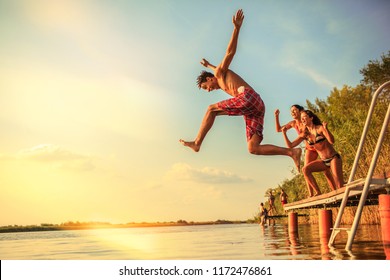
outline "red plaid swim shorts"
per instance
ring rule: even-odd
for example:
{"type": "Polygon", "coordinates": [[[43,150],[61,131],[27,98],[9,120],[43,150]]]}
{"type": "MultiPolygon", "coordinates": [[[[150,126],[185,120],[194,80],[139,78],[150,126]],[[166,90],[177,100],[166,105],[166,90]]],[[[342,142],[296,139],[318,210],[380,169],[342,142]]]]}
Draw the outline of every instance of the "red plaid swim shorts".
{"type": "Polygon", "coordinates": [[[259,94],[251,89],[246,89],[241,93],[233,98],[222,101],[216,104],[218,107],[228,113],[229,116],[243,116],[246,124],[246,134],[247,140],[248,142],[255,133],[260,137],[262,141],[263,137],[263,129],[264,121],[265,107],[264,103],[259,94]]]}

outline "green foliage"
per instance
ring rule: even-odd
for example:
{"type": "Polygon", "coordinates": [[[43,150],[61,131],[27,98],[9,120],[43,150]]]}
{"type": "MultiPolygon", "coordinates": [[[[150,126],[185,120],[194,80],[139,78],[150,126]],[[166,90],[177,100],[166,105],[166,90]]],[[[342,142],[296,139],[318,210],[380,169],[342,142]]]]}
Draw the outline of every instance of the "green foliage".
{"type": "MultiPolygon", "coordinates": [[[[378,87],[385,82],[390,80],[390,50],[387,55],[382,55],[382,61],[370,61],[360,72],[363,76],[361,83],[355,87],[344,85],[341,89],[335,88],[332,90],[326,100],[316,99],[313,103],[306,99],[307,108],[317,114],[322,121],[328,122],[328,126],[335,138],[335,149],[342,155],[343,165],[344,181],[348,180],[359,144],[370,106],[373,94],[378,87]]],[[[364,145],[362,154],[358,163],[358,168],[354,179],[366,177],[369,167],[389,104],[390,103],[389,86],[379,97],[374,111],[369,131],[364,145]]],[[[300,200],[307,197],[305,180],[302,175],[297,174],[291,180],[286,180],[280,185],[287,193],[289,197],[289,202],[300,200]]],[[[389,162],[390,154],[390,129],[388,126],[374,175],[381,176],[387,172],[387,178],[390,174],[390,166],[389,162]]],[[[314,174],[322,192],[328,192],[329,188],[323,174],[314,174]]]]}
{"type": "Polygon", "coordinates": [[[362,69],[361,68],[360,72],[363,76],[363,78],[362,83],[372,88],[376,88],[378,87],[385,82],[390,80],[390,51],[387,52],[389,53],[381,55],[381,61],[375,60],[370,60],[368,64],[362,69]]]}

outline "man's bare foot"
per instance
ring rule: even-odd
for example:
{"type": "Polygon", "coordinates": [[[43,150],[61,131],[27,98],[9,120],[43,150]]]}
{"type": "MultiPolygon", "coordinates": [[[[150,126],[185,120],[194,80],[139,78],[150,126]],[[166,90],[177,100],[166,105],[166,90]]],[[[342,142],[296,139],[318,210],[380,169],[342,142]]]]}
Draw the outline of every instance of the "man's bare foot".
{"type": "Polygon", "coordinates": [[[196,152],[199,152],[200,148],[200,146],[196,145],[194,141],[185,141],[181,139],[178,141],[183,145],[190,148],[196,152]]]}
{"type": "Polygon", "coordinates": [[[293,159],[297,169],[300,174],[300,170],[301,158],[302,150],[299,148],[294,148],[292,151],[292,159],[293,159]]]}

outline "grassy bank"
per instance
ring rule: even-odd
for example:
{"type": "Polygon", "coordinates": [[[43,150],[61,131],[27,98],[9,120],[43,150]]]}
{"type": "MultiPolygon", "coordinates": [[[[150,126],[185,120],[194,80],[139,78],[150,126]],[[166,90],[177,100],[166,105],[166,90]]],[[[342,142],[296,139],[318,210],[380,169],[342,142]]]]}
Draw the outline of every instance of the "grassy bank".
{"type": "Polygon", "coordinates": [[[234,221],[222,220],[202,222],[188,222],[184,220],[180,220],[176,222],[156,222],[150,223],[146,222],[138,223],[115,224],[98,222],[70,222],[59,224],[24,225],[12,225],[4,226],[0,227],[0,233],[19,232],[46,231],[69,230],[101,229],[114,228],[123,228],[156,227],[179,226],[187,226],[206,225],[229,224],[235,224],[254,223],[254,220],[240,221],[234,221]]]}

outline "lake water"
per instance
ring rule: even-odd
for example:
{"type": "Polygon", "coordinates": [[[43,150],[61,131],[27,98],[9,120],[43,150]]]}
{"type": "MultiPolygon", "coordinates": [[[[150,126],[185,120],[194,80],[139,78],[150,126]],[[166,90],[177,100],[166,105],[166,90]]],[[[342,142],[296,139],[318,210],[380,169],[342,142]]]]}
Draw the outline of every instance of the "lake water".
{"type": "Polygon", "coordinates": [[[321,241],[317,225],[299,225],[298,235],[290,236],[287,225],[279,224],[263,227],[256,224],[185,226],[169,227],[139,228],[104,229],[40,232],[0,233],[0,259],[5,260],[146,260],[288,260],[292,259],[303,260],[317,260],[326,259],[337,260],[346,259],[369,260],[386,260],[386,251],[381,240],[381,231],[380,226],[372,225],[360,225],[351,252],[344,251],[347,236],[340,234],[336,239],[335,249],[328,249],[327,240],[321,241]]]}

